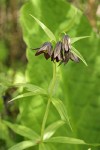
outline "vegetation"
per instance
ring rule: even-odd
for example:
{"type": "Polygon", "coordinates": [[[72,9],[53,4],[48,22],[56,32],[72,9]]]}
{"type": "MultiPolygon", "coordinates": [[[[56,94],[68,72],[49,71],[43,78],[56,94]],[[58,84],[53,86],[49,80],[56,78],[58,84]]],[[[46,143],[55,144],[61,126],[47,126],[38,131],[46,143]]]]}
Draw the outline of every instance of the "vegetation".
{"type": "MultiPolygon", "coordinates": [[[[47,150],[65,149],[72,150],[100,150],[100,144],[100,93],[99,87],[100,77],[100,58],[99,46],[100,48],[99,28],[100,24],[99,19],[99,2],[93,3],[94,1],[88,0],[87,2],[81,1],[49,0],[31,0],[26,2],[24,1],[19,2],[11,0],[7,1],[2,0],[0,7],[1,16],[0,56],[0,117],[0,150],[24,150],[22,149],[47,150]],[[68,55],[66,55],[66,50],[64,51],[57,46],[55,53],[49,53],[49,47],[45,52],[43,46],[41,47],[42,44],[49,41],[54,48],[58,40],[62,45],[67,43],[68,49],[68,55]],[[88,19],[82,12],[87,13],[86,7],[94,9],[90,9],[87,15],[88,19]],[[65,38],[65,42],[63,42],[62,38],[66,37],[66,33],[69,37],[65,38]],[[42,53],[39,53],[40,48],[42,48],[42,53]],[[37,58],[35,53],[40,54],[37,58]],[[58,50],[61,55],[57,55],[58,50]],[[70,36],[71,41],[67,40],[70,36]],[[73,53],[73,57],[69,56],[73,53]],[[26,48],[26,54],[24,53],[26,48]],[[79,60],[81,61],[75,64],[79,60]],[[49,54],[49,59],[47,59],[49,54]]],[[[46,44],[47,48],[48,44],[46,44]]]]}

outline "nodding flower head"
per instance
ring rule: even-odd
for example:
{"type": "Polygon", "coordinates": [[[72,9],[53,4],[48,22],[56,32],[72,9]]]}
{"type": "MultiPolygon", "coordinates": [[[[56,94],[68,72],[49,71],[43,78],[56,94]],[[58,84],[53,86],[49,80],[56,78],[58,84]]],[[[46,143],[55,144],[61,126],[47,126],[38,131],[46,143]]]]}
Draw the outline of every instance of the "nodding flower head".
{"type": "Polygon", "coordinates": [[[55,46],[53,51],[53,47],[51,43],[52,42],[45,42],[40,48],[36,48],[32,50],[37,50],[36,54],[34,55],[37,56],[41,54],[44,54],[44,57],[47,59],[51,58],[51,62],[52,61],[60,62],[60,64],[64,63],[65,64],[70,60],[74,61],[75,62],[79,62],[79,58],[71,51],[71,48],[70,39],[68,35],[64,35],[62,39],[62,41],[58,41],[55,46]]]}
{"type": "Polygon", "coordinates": [[[59,42],[57,42],[51,57],[51,61],[57,60],[55,61],[58,62],[62,60],[63,59],[62,48],[62,44],[60,40],[59,42]]]}
{"type": "Polygon", "coordinates": [[[52,53],[52,46],[50,42],[46,42],[39,48],[33,49],[38,51],[36,52],[35,56],[41,55],[39,54],[44,54],[44,56],[47,60],[48,59],[51,57],[52,53]]]}
{"type": "Polygon", "coordinates": [[[71,48],[70,43],[70,39],[68,35],[64,35],[62,39],[62,48],[64,52],[68,52],[71,48]]]}

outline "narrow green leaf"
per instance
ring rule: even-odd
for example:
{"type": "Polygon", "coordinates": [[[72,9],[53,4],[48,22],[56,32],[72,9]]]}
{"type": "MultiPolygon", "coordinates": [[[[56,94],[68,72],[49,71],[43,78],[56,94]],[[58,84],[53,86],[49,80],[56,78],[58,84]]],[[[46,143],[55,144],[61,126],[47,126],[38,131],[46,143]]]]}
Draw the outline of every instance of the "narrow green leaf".
{"type": "Polygon", "coordinates": [[[71,38],[71,44],[72,44],[79,40],[90,37],[91,36],[81,36],[83,37],[79,37],[71,38]]]}
{"type": "Polygon", "coordinates": [[[32,15],[30,14],[31,17],[34,18],[34,19],[40,26],[51,40],[56,42],[56,38],[52,32],[51,33],[50,29],[45,26],[42,22],[32,15]]]}
{"type": "Polygon", "coordinates": [[[30,96],[39,95],[46,95],[46,92],[45,91],[41,91],[40,89],[40,92],[37,88],[37,90],[32,91],[34,92],[29,92],[21,94],[10,100],[9,102],[22,98],[30,96]]]}
{"type": "Polygon", "coordinates": [[[49,139],[52,135],[53,137],[53,135],[57,130],[59,128],[63,125],[65,124],[65,122],[61,120],[57,121],[53,123],[46,128],[44,132],[44,139],[43,137],[44,140],[49,139]]]}
{"type": "Polygon", "coordinates": [[[40,138],[38,134],[31,129],[25,126],[14,124],[11,123],[7,121],[3,121],[4,123],[16,133],[20,135],[28,138],[32,140],[36,140],[35,141],[39,139],[40,138]]]}
{"type": "Polygon", "coordinates": [[[86,66],[88,66],[85,60],[78,50],[76,50],[72,45],[71,47],[72,49],[71,50],[73,54],[74,54],[81,59],[86,66]]]}
{"type": "Polygon", "coordinates": [[[57,110],[62,120],[66,122],[66,124],[67,122],[70,127],[72,129],[69,119],[66,108],[65,107],[62,101],[58,99],[52,99],[52,102],[55,107],[57,110]]]}
{"type": "Polygon", "coordinates": [[[67,137],[60,136],[56,137],[53,137],[45,140],[44,142],[48,142],[59,143],[72,144],[76,144],[87,145],[96,146],[94,147],[99,146],[100,146],[100,143],[87,143],[83,140],[75,138],[67,137]]]}
{"type": "Polygon", "coordinates": [[[45,140],[45,142],[49,142],[60,143],[75,144],[84,144],[82,145],[87,144],[82,140],[78,139],[69,137],[65,137],[59,136],[60,137],[55,137],[45,140]]]}
{"type": "Polygon", "coordinates": [[[8,149],[9,150],[22,150],[36,145],[37,143],[38,142],[28,141],[25,141],[21,142],[15,145],[8,149]]]}

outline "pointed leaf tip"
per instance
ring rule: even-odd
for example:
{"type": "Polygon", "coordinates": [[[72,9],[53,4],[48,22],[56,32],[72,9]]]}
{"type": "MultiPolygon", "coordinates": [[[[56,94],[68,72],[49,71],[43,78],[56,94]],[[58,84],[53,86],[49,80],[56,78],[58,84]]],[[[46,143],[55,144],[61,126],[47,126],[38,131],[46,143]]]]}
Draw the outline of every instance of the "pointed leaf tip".
{"type": "Polygon", "coordinates": [[[72,48],[72,50],[71,50],[73,54],[74,54],[81,59],[83,63],[87,66],[88,66],[85,60],[79,51],[74,48],[76,47],[71,46],[72,48]]]}
{"type": "Polygon", "coordinates": [[[51,40],[56,42],[56,38],[52,31],[47,27],[39,20],[31,14],[29,14],[33,19],[34,17],[34,19],[44,31],[51,40]]]}
{"type": "Polygon", "coordinates": [[[86,38],[89,38],[91,36],[84,36],[80,37],[77,37],[71,38],[71,44],[72,44],[78,41],[79,40],[86,38]]]}

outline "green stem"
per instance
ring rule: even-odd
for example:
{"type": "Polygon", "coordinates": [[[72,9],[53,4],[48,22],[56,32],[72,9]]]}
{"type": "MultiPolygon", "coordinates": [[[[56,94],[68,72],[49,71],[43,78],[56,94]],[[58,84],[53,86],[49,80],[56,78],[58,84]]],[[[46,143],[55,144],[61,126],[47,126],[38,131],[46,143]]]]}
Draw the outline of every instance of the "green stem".
{"type": "Polygon", "coordinates": [[[56,63],[54,63],[53,66],[53,77],[51,83],[49,87],[49,91],[48,91],[51,98],[54,92],[55,85],[56,81],[56,75],[57,71],[56,67],[56,63]]]}
{"type": "Polygon", "coordinates": [[[43,119],[41,131],[41,141],[43,141],[44,132],[47,119],[49,111],[51,101],[53,93],[54,87],[55,87],[56,77],[56,63],[54,63],[53,66],[53,76],[52,81],[49,88],[49,96],[48,103],[47,104],[45,113],[43,119]]]}

